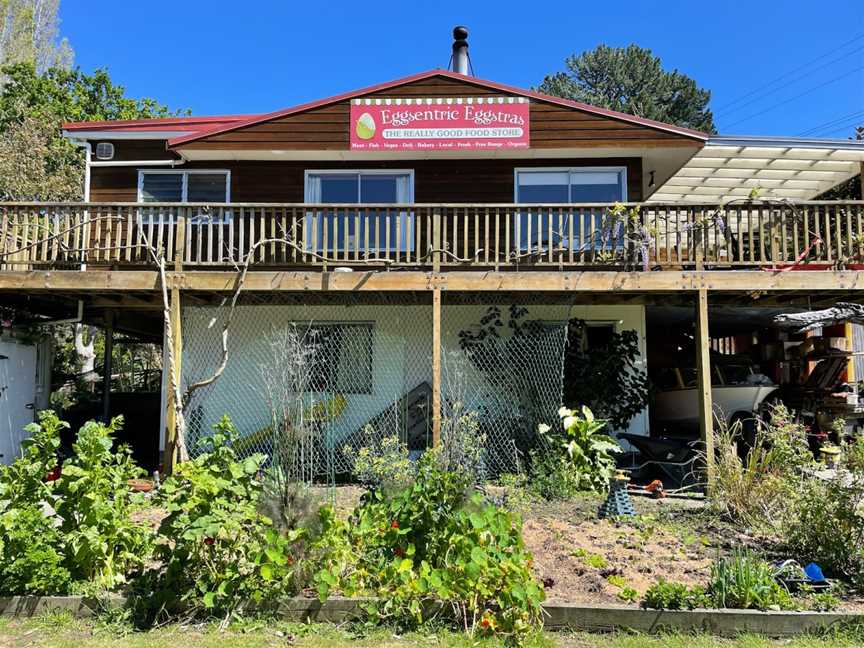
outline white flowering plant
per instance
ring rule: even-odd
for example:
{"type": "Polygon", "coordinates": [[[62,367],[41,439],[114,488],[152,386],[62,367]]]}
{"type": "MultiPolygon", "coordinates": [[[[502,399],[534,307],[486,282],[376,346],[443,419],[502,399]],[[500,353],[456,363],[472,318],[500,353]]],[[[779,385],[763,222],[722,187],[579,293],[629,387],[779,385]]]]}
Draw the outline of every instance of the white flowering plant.
{"type": "Polygon", "coordinates": [[[553,430],[549,425],[541,424],[538,428],[538,432],[549,441],[553,449],[559,449],[562,453],[560,459],[569,479],[576,483],[578,490],[602,491],[607,489],[610,479],[614,476],[616,464],[614,455],[623,451],[616,440],[602,432],[606,425],[606,421],[597,419],[587,406],[583,406],[580,414],[564,406],[557,411],[561,420],[561,430],[553,430]]]}

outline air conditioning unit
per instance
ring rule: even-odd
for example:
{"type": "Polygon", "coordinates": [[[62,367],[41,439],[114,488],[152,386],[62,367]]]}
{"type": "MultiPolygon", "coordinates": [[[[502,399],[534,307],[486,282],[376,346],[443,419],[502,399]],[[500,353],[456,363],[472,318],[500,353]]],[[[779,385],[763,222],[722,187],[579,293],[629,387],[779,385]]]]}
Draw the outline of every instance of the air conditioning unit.
{"type": "Polygon", "coordinates": [[[99,142],[96,146],[95,153],[97,160],[109,160],[113,159],[114,155],[114,144],[109,142],[99,142]]]}

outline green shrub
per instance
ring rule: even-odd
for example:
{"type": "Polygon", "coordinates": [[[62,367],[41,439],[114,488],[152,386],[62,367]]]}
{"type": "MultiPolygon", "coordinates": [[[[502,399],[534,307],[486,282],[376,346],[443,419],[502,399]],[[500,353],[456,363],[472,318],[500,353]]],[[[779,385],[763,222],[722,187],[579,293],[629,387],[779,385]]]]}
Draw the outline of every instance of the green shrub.
{"type": "Polygon", "coordinates": [[[483,501],[479,493],[469,497],[470,474],[442,469],[437,452],[426,452],[418,462],[414,483],[401,491],[374,490],[365,494],[347,524],[332,523],[328,545],[335,548],[316,577],[322,600],[336,590],[347,595],[376,596],[380,602],[369,605],[368,611],[377,619],[415,628],[442,611],[435,603],[444,604],[443,610],[453,610],[455,620],[470,633],[521,636],[540,624],[542,589],[530,574],[531,557],[523,545],[520,520],[512,514],[483,501]]]}
{"type": "Polygon", "coordinates": [[[710,597],[715,607],[741,609],[794,609],[795,605],[791,595],[774,577],[774,569],[766,562],[745,551],[735,551],[731,556],[718,559],[712,567],[709,588],[710,597]]]}
{"type": "Polygon", "coordinates": [[[2,559],[0,566],[0,595],[60,595],[69,593],[72,583],[71,573],[64,566],[63,544],[61,536],[55,525],[56,518],[47,516],[41,509],[32,504],[10,509],[0,514],[0,555],[2,559]]]}
{"type": "Polygon", "coordinates": [[[534,495],[548,501],[560,501],[572,499],[580,493],[581,480],[559,453],[547,450],[538,450],[531,451],[531,476],[529,484],[529,488],[534,495]]]}
{"type": "Polygon", "coordinates": [[[781,405],[772,406],[769,419],[758,423],[753,445],[746,454],[739,446],[741,429],[740,421],[729,427],[722,422],[715,428],[715,479],[712,486],[711,502],[715,509],[730,520],[758,531],[778,533],[785,515],[794,508],[800,485],[805,478],[806,468],[814,462],[807,445],[805,428],[793,421],[787,409],[781,405]]]}
{"type": "Polygon", "coordinates": [[[783,537],[790,553],[807,562],[816,561],[827,574],[850,579],[860,586],[864,584],[864,479],[858,477],[846,479],[842,474],[827,481],[813,477],[801,485],[799,494],[784,519],[783,537]]]}
{"type": "Polygon", "coordinates": [[[29,436],[21,442],[22,455],[10,465],[0,467],[0,507],[4,510],[21,505],[25,505],[48,500],[52,497],[55,483],[46,479],[58,466],[57,454],[61,445],[60,432],[69,427],[68,423],[61,421],[53,411],[47,410],[39,413],[39,422],[27,425],[24,430],[29,436]]]}
{"type": "Polygon", "coordinates": [[[553,430],[549,425],[541,425],[538,431],[548,442],[548,448],[532,452],[532,469],[534,486],[537,493],[546,499],[566,499],[581,491],[605,491],[615,471],[615,461],[614,454],[623,451],[617,441],[601,432],[607,423],[596,419],[589,408],[583,406],[581,415],[563,407],[559,411],[563,429],[553,430]]]}
{"type": "Polygon", "coordinates": [[[373,428],[368,425],[364,427],[365,444],[358,449],[346,444],[342,452],[352,464],[352,474],[360,483],[370,488],[379,489],[401,488],[407,486],[413,478],[414,467],[409,457],[408,447],[395,435],[378,438],[373,428]]]}
{"type": "Polygon", "coordinates": [[[864,475],[864,436],[858,436],[852,441],[846,444],[843,449],[842,462],[843,467],[857,475],[864,475]]]}
{"type": "Polygon", "coordinates": [[[61,530],[66,544],[67,565],[75,580],[93,583],[97,587],[112,588],[126,581],[128,573],[143,566],[150,553],[151,534],[144,524],[133,521],[131,514],[135,507],[135,497],[128,484],[129,480],[142,476],[144,472],[133,463],[130,450],[125,445],[113,450],[113,435],[123,422],[122,417],[116,417],[107,425],[91,421],[82,427],[73,446],[74,455],[62,465],[62,474],[56,482],[56,510],[62,522],[61,530]]]}
{"type": "Polygon", "coordinates": [[[710,603],[703,588],[696,586],[691,588],[682,583],[670,582],[661,578],[647,589],[640,604],[644,608],[663,610],[690,610],[700,607],[707,607],[710,603]]]}
{"type": "Polygon", "coordinates": [[[240,460],[231,446],[238,436],[229,418],[224,416],[211,434],[200,441],[201,454],[193,460],[178,465],[176,473],[162,485],[161,495],[168,514],[159,527],[157,554],[162,563],[162,571],[156,579],[163,596],[157,605],[182,603],[189,607],[221,615],[236,609],[241,602],[263,603],[293,591],[294,562],[293,546],[303,533],[299,529],[282,534],[274,528],[270,519],[260,514],[257,509],[261,488],[257,475],[265,459],[263,455],[253,455],[240,460]]]}
{"type": "Polygon", "coordinates": [[[10,594],[17,587],[46,594],[63,594],[73,591],[111,589],[125,582],[129,573],[141,567],[149,555],[150,535],[146,528],[130,518],[135,502],[127,481],[141,474],[126,447],[114,448],[113,434],[122,424],[122,417],[112,420],[110,426],[90,421],[82,427],[73,446],[74,455],[58,468],[57,454],[60,444],[60,431],[69,426],[50,411],[40,412],[39,423],[28,426],[30,438],[24,441],[22,456],[0,472],[0,540],[2,544],[0,576],[10,594]],[[37,555],[44,561],[43,568],[29,578],[22,565],[38,562],[37,555]],[[27,543],[27,534],[32,534],[33,542],[27,543]]]}

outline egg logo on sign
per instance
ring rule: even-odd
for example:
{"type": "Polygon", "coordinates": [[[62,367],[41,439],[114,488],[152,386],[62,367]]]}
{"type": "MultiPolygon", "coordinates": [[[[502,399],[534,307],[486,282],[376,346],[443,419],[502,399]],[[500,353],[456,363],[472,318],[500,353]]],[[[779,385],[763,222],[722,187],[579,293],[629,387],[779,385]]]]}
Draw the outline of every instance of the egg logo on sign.
{"type": "Polygon", "coordinates": [[[355,130],[357,137],[363,140],[368,140],[373,138],[375,134],[376,126],[374,119],[367,111],[361,115],[357,120],[355,130]]]}

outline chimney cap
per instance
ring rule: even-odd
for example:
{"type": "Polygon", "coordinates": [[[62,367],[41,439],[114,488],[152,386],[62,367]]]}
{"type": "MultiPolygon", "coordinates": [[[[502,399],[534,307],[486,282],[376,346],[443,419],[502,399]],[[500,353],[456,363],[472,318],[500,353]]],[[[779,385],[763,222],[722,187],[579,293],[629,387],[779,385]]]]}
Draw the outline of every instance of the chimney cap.
{"type": "Polygon", "coordinates": [[[459,25],[453,28],[453,36],[455,40],[463,40],[467,39],[468,35],[468,29],[464,26],[459,25]]]}

